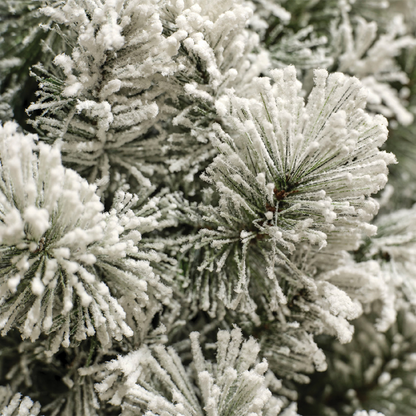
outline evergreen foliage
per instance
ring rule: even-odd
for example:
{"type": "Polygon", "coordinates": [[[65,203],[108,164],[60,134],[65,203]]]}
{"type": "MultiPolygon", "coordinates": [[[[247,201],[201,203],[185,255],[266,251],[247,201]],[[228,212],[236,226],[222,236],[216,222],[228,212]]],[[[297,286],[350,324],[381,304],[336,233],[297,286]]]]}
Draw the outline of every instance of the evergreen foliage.
{"type": "Polygon", "coordinates": [[[3,0],[0,7],[0,415],[120,416],[413,416],[416,412],[416,211],[415,200],[416,0],[3,0]]]}

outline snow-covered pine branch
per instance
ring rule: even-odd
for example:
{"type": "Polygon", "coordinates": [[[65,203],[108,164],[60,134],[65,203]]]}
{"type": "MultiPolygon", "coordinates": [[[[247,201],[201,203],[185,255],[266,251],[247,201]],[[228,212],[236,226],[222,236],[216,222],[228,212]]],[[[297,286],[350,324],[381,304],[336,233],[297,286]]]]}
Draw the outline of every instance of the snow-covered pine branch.
{"type": "Polygon", "coordinates": [[[372,409],[368,412],[365,410],[360,410],[355,412],[354,415],[355,416],[386,416],[382,413],[378,412],[377,411],[372,409]]]}
{"type": "Polygon", "coordinates": [[[40,405],[38,402],[34,403],[28,396],[24,397],[19,393],[13,394],[11,390],[8,386],[0,386],[0,409],[1,415],[6,416],[35,416],[39,415],[40,409],[40,405]]]}
{"type": "Polygon", "coordinates": [[[323,35],[317,35],[314,30],[314,26],[305,24],[297,30],[293,28],[294,24],[293,20],[298,18],[299,10],[296,10],[296,6],[292,9],[294,1],[284,4],[280,4],[273,0],[254,0],[255,13],[250,20],[250,25],[260,36],[260,46],[266,49],[269,52],[272,68],[279,68],[284,67],[290,64],[295,65],[299,70],[303,69],[324,68],[330,66],[333,62],[333,58],[327,53],[326,46],[328,42],[327,36],[323,35]],[[291,8],[290,12],[285,8],[291,8]]]}
{"type": "Polygon", "coordinates": [[[155,1],[121,1],[89,2],[73,0],[67,3],[52,2],[41,11],[57,23],[66,27],[72,50],[70,54],[61,54],[55,57],[55,77],[40,66],[38,70],[41,89],[38,103],[31,105],[29,111],[41,111],[34,124],[48,134],[49,140],[63,139],[62,149],[65,163],[75,168],[91,181],[101,179],[100,183],[105,189],[109,182],[117,179],[117,172],[135,179],[139,185],[151,186],[147,176],[164,172],[160,165],[155,166],[153,161],[159,161],[161,156],[160,136],[145,136],[152,129],[159,118],[171,112],[159,97],[165,93],[162,78],[175,73],[181,66],[172,59],[179,47],[179,42],[186,34],[181,32],[163,36],[163,25],[160,17],[161,9],[155,1]]]}
{"type": "Polygon", "coordinates": [[[416,316],[416,281],[415,277],[416,263],[415,259],[416,249],[416,205],[410,209],[399,210],[380,216],[377,220],[378,234],[364,242],[357,254],[358,260],[373,259],[379,263],[382,278],[385,282],[387,289],[380,298],[385,306],[376,325],[379,330],[387,330],[396,320],[397,311],[406,310],[416,316]]]}
{"type": "Polygon", "coordinates": [[[0,413],[16,416],[105,416],[117,414],[136,416],[279,416],[317,415],[380,416],[414,416],[416,291],[415,274],[414,180],[416,79],[415,0],[5,0],[0,3],[0,381],[0,413]],[[382,195],[375,196],[386,184],[389,164],[395,163],[394,151],[400,163],[391,170],[394,180],[382,195]],[[385,144],[389,127],[393,144],[385,144]]]}
{"type": "Polygon", "coordinates": [[[213,157],[212,148],[206,137],[209,125],[216,116],[213,103],[226,87],[239,85],[241,89],[269,63],[266,58],[251,62],[248,56],[256,45],[259,37],[243,29],[253,12],[241,1],[217,1],[214,6],[211,1],[143,1],[133,0],[94,2],[72,0],[68,3],[52,3],[40,10],[57,23],[68,28],[67,42],[73,45],[71,54],[60,54],[54,58],[55,70],[37,66],[40,88],[38,102],[30,106],[28,112],[40,112],[33,123],[48,136],[48,140],[63,139],[62,149],[64,162],[78,171],[91,182],[99,179],[104,191],[109,182],[120,181],[120,176],[127,176],[128,182],[150,186],[149,177],[155,184],[166,176],[167,167],[173,172],[187,168],[187,177],[192,178],[190,164],[194,173],[201,169],[200,164],[213,157]],[[191,143],[183,145],[190,135],[194,138],[191,143]],[[203,147],[201,141],[209,144],[203,147]]]}
{"type": "Polygon", "coordinates": [[[365,105],[365,94],[358,80],[338,74],[329,75],[323,70],[316,72],[315,86],[306,103],[300,94],[300,84],[296,79],[294,67],[274,71],[274,85],[267,78],[257,79],[258,97],[250,99],[239,98],[231,92],[216,102],[218,112],[230,124],[229,135],[218,124],[212,139],[219,153],[203,177],[216,189],[219,196],[218,205],[200,207],[202,220],[198,234],[190,237],[189,247],[206,251],[192,260],[200,274],[209,274],[208,281],[216,280],[214,293],[227,307],[236,308],[240,302],[250,302],[249,289],[250,273],[256,273],[256,285],[267,288],[264,292],[274,310],[288,302],[280,286],[275,267],[286,267],[287,277],[309,291],[317,292],[316,284],[296,268],[288,257],[303,244],[326,249],[333,253],[358,248],[362,234],[373,235],[377,230],[369,223],[378,208],[378,203],[369,196],[384,187],[387,179],[387,165],[395,161],[394,156],[378,149],[388,137],[384,117],[368,115],[363,109],[365,105]]]}
{"type": "MultiPolygon", "coordinates": [[[[266,360],[257,364],[258,345],[253,338],[243,342],[241,330],[236,328],[231,331],[219,331],[216,346],[216,360],[212,362],[205,359],[198,339],[199,335],[196,331],[190,334],[192,353],[192,363],[184,367],[178,355],[172,347],[155,346],[152,350],[145,346],[106,364],[104,369],[98,372],[98,377],[103,380],[95,386],[101,398],[113,404],[122,404],[123,415],[139,415],[145,412],[146,416],[168,415],[177,416],[219,416],[292,415],[290,411],[281,413],[282,403],[276,398],[272,398],[272,394],[267,388],[264,375],[267,370],[266,360]]],[[[81,374],[88,374],[97,370],[93,367],[89,370],[81,370],[81,374]]]]}
{"type": "MultiPolygon", "coordinates": [[[[133,314],[139,327],[148,321],[147,314],[153,315],[163,303],[169,303],[170,289],[166,284],[170,278],[166,273],[161,280],[149,263],[166,260],[153,249],[140,250],[137,246],[143,235],[159,227],[158,197],[145,203],[137,217],[131,209],[138,199],[131,195],[119,195],[112,210],[105,214],[94,185],[90,185],[75,172],[62,166],[59,149],[37,141],[37,136],[19,133],[16,124],[9,122],[0,128],[0,243],[1,258],[0,277],[1,314],[0,321],[3,337],[13,327],[19,327],[23,337],[35,341],[41,333],[56,333],[51,343],[51,351],[56,352],[60,345],[70,346],[70,338],[79,341],[95,334],[103,347],[108,346],[111,340],[133,335],[133,331],[126,323],[126,314],[133,314]]],[[[168,211],[174,207],[168,203],[168,211]]]]}
{"type": "Polygon", "coordinates": [[[333,25],[332,54],[335,58],[333,69],[357,77],[368,91],[368,108],[375,113],[379,113],[389,118],[395,118],[401,125],[410,125],[413,121],[413,114],[406,107],[408,77],[398,64],[396,60],[403,50],[415,48],[416,44],[414,37],[408,32],[404,24],[402,15],[395,15],[384,31],[378,34],[381,30],[375,21],[369,22],[359,16],[350,19],[348,12],[348,7],[343,7],[341,25],[333,25]],[[400,84],[404,87],[398,91],[390,85],[395,82],[400,84]]]}

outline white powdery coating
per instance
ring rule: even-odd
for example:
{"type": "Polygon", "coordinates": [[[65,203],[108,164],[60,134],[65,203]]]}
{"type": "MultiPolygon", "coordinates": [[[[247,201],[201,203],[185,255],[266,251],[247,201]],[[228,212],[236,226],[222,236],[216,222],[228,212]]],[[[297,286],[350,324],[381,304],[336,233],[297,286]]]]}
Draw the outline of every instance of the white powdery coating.
{"type": "Polygon", "coordinates": [[[377,219],[376,224],[378,228],[378,233],[376,237],[372,238],[370,243],[365,252],[366,258],[373,258],[377,259],[380,270],[380,275],[384,283],[385,287],[380,297],[384,305],[379,319],[376,325],[380,331],[386,331],[396,320],[397,311],[401,309],[409,310],[416,315],[416,281],[415,277],[416,267],[416,205],[410,209],[399,210],[389,214],[381,216],[377,219]]]}
{"type": "MultiPolygon", "coordinates": [[[[362,308],[372,303],[377,300],[381,301],[383,306],[378,320],[376,326],[379,331],[386,331],[396,319],[396,309],[395,305],[396,295],[396,291],[392,288],[390,279],[386,277],[386,273],[383,269],[383,265],[374,260],[364,261],[356,263],[351,257],[347,256],[338,266],[332,270],[323,273],[319,275],[319,279],[329,282],[340,290],[340,298],[343,294],[353,300],[356,310],[357,316],[361,314],[362,308]]],[[[325,309],[333,313],[335,305],[339,304],[340,299],[332,299],[327,304],[317,301],[325,309]]],[[[347,326],[345,334],[338,334],[336,328],[334,328],[339,339],[349,340],[352,335],[352,326],[347,326]]],[[[339,319],[343,318],[342,314],[338,314],[339,319]]],[[[355,319],[351,316],[346,319],[355,319]]]]}
{"type": "MultiPolygon", "coordinates": [[[[407,74],[402,70],[395,59],[406,49],[414,48],[416,40],[406,28],[403,21],[403,15],[393,15],[385,33],[379,35],[377,25],[375,21],[368,22],[360,16],[355,16],[354,25],[350,21],[347,11],[343,9],[342,18],[342,24],[337,26],[333,34],[333,48],[343,52],[336,57],[338,61],[337,70],[359,78],[368,91],[368,108],[372,111],[382,114],[387,117],[396,117],[400,124],[409,125],[413,122],[414,115],[407,109],[408,103],[390,84],[396,82],[405,85],[409,82],[407,74]]],[[[341,7],[346,8],[347,6],[345,2],[341,7]]]]}
{"type": "Polygon", "coordinates": [[[387,165],[395,161],[394,156],[378,150],[387,138],[386,120],[380,116],[371,116],[362,111],[365,104],[365,93],[358,80],[338,73],[329,75],[323,70],[316,70],[315,75],[315,85],[305,104],[293,66],[273,71],[274,85],[266,78],[258,79],[258,99],[240,99],[230,92],[228,101],[229,121],[235,130],[229,135],[224,133],[218,125],[214,142],[220,153],[208,169],[206,179],[216,187],[220,195],[220,215],[232,223],[234,218],[245,218],[260,234],[277,245],[293,251],[297,242],[304,241],[323,247],[330,244],[334,250],[357,249],[362,233],[373,235],[377,229],[369,224],[379,205],[368,196],[383,188],[387,180],[387,165]]]}
{"type": "Polygon", "coordinates": [[[39,402],[34,402],[27,396],[23,397],[20,393],[13,394],[9,386],[5,387],[0,385],[0,414],[3,416],[35,416],[39,415],[41,408],[39,402]]]}
{"type": "MultiPolygon", "coordinates": [[[[264,356],[267,360],[271,371],[278,377],[287,380],[293,380],[298,383],[304,384],[309,383],[310,379],[307,375],[317,371],[325,371],[327,368],[326,358],[324,352],[319,348],[314,340],[309,327],[307,332],[297,321],[286,324],[272,323],[261,338],[261,346],[264,356]]],[[[323,323],[321,319],[318,325],[322,327],[323,323]]],[[[325,330],[329,333],[329,329],[325,330]]]]}
{"type": "MultiPolygon", "coordinates": [[[[245,84],[249,82],[255,72],[259,73],[265,63],[260,61],[255,65],[249,63],[247,56],[251,49],[258,44],[258,37],[250,33],[244,29],[253,13],[250,7],[241,0],[187,0],[183,2],[172,2],[171,8],[176,15],[175,22],[179,30],[188,35],[183,42],[185,48],[199,58],[205,67],[209,75],[209,86],[212,87],[213,98],[228,85],[233,85],[238,88],[244,88],[245,84]]],[[[207,87],[200,85],[201,93],[207,87]]]]}
{"type": "Polygon", "coordinates": [[[253,339],[243,342],[240,329],[235,329],[230,332],[218,331],[217,354],[216,364],[206,361],[203,355],[199,341],[199,333],[190,333],[194,371],[191,373],[184,368],[178,355],[172,348],[166,348],[160,345],[155,347],[153,352],[145,346],[105,365],[105,370],[101,372],[102,382],[95,386],[101,398],[117,405],[122,403],[128,408],[139,410],[143,404],[147,410],[146,415],[150,416],[162,414],[168,416],[195,415],[219,416],[226,414],[230,416],[276,416],[280,410],[280,405],[270,400],[273,396],[266,386],[264,374],[268,370],[266,361],[256,364],[259,346],[253,339]],[[200,400],[196,394],[195,385],[196,383],[201,393],[200,400]],[[164,392],[169,392],[167,397],[164,392]],[[274,407],[269,405],[275,403],[274,407]]]}
{"type": "MultiPolygon", "coordinates": [[[[192,135],[207,143],[205,122],[199,126],[189,114],[197,103],[206,108],[227,87],[240,85],[241,90],[269,64],[264,53],[255,61],[249,56],[258,43],[258,36],[244,29],[253,11],[241,0],[189,0],[183,1],[126,0],[94,2],[71,0],[71,3],[47,2],[51,5],[40,10],[54,21],[65,25],[75,39],[72,53],[55,56],[54,64],[63,70],[61,101],[57,102],[54,86],[44,77],[41,81],[43,92],[41,99],[29,107],[28,111],[49,110],[38,116],[34,123],[48,133],[51,139],[63,137],[62,151],[64,160],[81,172],[88,170],[89,180],[101,179],[100,185],[105,189],[113,173],[127,170],[142,185],[150,186],[148,178],[156,172],[164,176],[166,170],[159,161],[159,155],[166,151],[168,145],[161,141],[166,137],[162,126],[157,126],[162,131],[160,137],[145,138],[146,133],[161,120],[165,122],[173,117],[174,123],[192,128],[192,135]],[[195,69],[195,59],[201,62],[195,69]],[[65,106],[63,113],[58,111],[65,106]]],[[[188,150],[183,156],[167,161],[172,170],[187,169],[196,162],[188,150]]],[[[203,148],[200,152],[202,161],[211,157],[213,152],[203,148]]],[[[215,118],[215,111],[210,110],[210,117],[215,118]]],[[[195,172],[187,174],[191,181],[195,172]]],[[[180,141],[185,139],[179,134],[180,141]]]]}
{"type": "MultiPolygon", "coordinates": [[[[318,292],[315,282],[295,267],[288,257],[303,245],[325,250],[334,253],[358,248],[363,235],[374,235],[377,227],[369,223],[378,210],[378,203],[369,196],[383,188],[387,180],[388,164],[396,162],[394,155],[378,150],[387,138],[386,120],[381,116],[373,116],[365,113],[365,92],[358,80],[338,73],[329,75],[324,69],[315,71],[315,85],[305,103],[294,67],[273,71],[274,83],[268,78],[259,78],[252,83],[257,85],[257,97],[249,99],[237,97],[232,91],[220,100],[219,111],[230,126],[228,134],[217,124],[212,140],[219,153],[202,177],[218,191],[219,206],[204,208],[205,219],[210,226],[199,231],[198,247],[210,245],[214,253],[206,256],[198,270],[216,270],[225,281],[217,296],[229,307],[235,309],[245,299],[249,299],[245,309],[250,308],[249,282],[249,261],[253,246],[257,246],[264,259],[265,270],[263,287],[268,287],[267,296],[271,310],[276,310],[287,302],[276,275],[276,266],[283,265],[289,268],[293,280],[316,296],[318,292]],[[225,263],[237,262],[238,276],[225,276],[225,263]],[[232,293],[225,288],[232,283],[232,293]],[[231,250],[237,251],[238,255],[230,255],[231,250]]],[[[328,319],[336,319],[331,313],[328,319]]]]}
{"type": "MultiPolygon", "coordinates": [[[[83,172],[87,168],[91,169],[89,180],[101,179],[100,185],[105,189],[109,182],[112,167],[129,170],[139,185],[151,186],[147,177],[153,174],[155,167],[150,162],[144,161],[143,146],[128,146],[131,142],[142,137],[166,112],[160,97],[171,89],[163,79],[174,74],[181,67],[173,58],[178,52],[180,41],[188,34],[176,32],[169,36],[163,34],[163,23],[160,15],[166,8],[154,0],[107,0],[100,2],[86,2],[82,0],[72,0],[64,3],[49,2],[50,6],[42,8],[41,12],[53,21],[65,25],[74,40],[74,46],[70,54],[61,54],[55,57],[54,62],[63,72],[61,101],[57,103],[46,78],[41,82],[44,93],[50,100],[41,99],[29,107],[28,111],[49,110],[48,114],[39,116],[35,123],[48,133],[52,140],[62,136],[62,151],[64,160],[83,172]],[[55,113],[63,105],[69,105],[62,113],[55,113]]],[[[153,139],[148,143],[150,154],[160,154],[160,140],[153,139]]]]}
{"type": "MultiPolygon", "coordinates": [[[[255,56],[254,52],[258,45],[258,36],[244,29],[247,19],[252,13],[248,11],[245,3],[238,1],[198,1],[194,2],[203,5],[200,18],[204,23],[200,32],[190,33],[183,43],[191,56],[196,54],[206,67],[202,71],[202,75],[205,82],[201,82],[201,71],[194,69],[193,61],[188,58],[182,61],[187,70],[187,78],[199,80],[187,85],[182,89],[186,92],[186,102],[190,102],[173,120],[173,125],[180,125],[189,130],[194,143],[189,143],[189,134],[179,133],[171,133],[168,140],[177,148],[182,149],[180,153],[167,160],[171,172],[183,171],[188,173],[184,178],[185,182],[193,182],[195,177],[217,153],[210,142],[209,137],[212,132],[212,124],[216,118],[215,107],[218,111],[218,103],[214,100],[222,95],[227,88],[232,88],[245,96],[250,94],[252,78],[260,75],[270,65],[267,54],[264,50],[255,56]],[[202,109],[206,116],[195,116],[195,110],[196,106],[202,109]],[[218,40],[218,33],[222,34],[218,40]]],[[[180,99],[177,105],[184,105],[180,99]]],[[[183,94],[182,90],[177,92],[183,94]]]]}
{"type": "Polygon", "coordinates": [[[77,327],[74,337],[78,342],[95,333],[103,346],[108,346],[113,338],[120,340],[124,336],[132,336],[133,332],[126,323],[126,311],[111,294],[108,285],[120,297],[125,295],[123,302],[127,307],[127,312],[138,316],[141,310],[141,323],[145,322],[145,310],[152,304],[151,309],[161,302],[167,302],[170,291],[158,279],[148,261],[155,258],[139,251],[136,244],[141,240],[141,232],[146,232],[158,226],[157,216],[137,217],[128,207],[138,200],[129,195],[116,196],[117,207],[105,215],[94,185],[90,185],[75,172],[62,166],[59,149],[42,143],[35,145],[36,136],[19,134],[16,123],[6,123],[0,130],[0,253],[4,260],[0,276],[0,302],[2,309],[0,316],[0,327],[4,336],[12,327],[19,327],[24,338],[37,339],[41,333],[57,332],[50,347],[54,353],[61,345],[68,347],[71,327],[77,327]]]}

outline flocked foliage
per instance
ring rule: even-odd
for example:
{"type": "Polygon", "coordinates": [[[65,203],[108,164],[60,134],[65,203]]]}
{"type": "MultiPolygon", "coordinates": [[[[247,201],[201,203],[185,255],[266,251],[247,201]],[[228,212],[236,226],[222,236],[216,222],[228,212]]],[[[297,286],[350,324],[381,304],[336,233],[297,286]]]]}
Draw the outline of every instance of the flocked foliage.
{"type": "Polygon", "coordinates": [[[39,10],[53,21],[68,28],[68,36],[75,45],[70,55],[65,53],[56,56],[52,73],[42,66],[36,67],[42,88],[38,102],[30,106],[28,111],[40,113],[33,124],[45,133],[49,140],[63,139],[62,151],[66,162],[91,181],[98,178],[103,186],[123,175],[128,177],[131,184],[150,185],[149,177],[156,181],[169,170],[174,172],[188,168],[186,176],[190,182],[201,164],[212,157],[212,148],[200,144],[206,140],[207,128],[215,116],[213,101],[228,86],[243,86],[267,64],[267,58],[253,65],[247,56],[256,43],[257,36],[244,30],[244,25],[253,12],[239,1],[216,2],[174,1],[163,2],[145,1],[126,1],[95,3],[74,0],[67,4],[56,2],[39,10]],[[193,136],[195,144],[184,146],[184,137],[193,136]],[[164,126],[169,119],[172,128],[164,126]]]}
{"type": "Polygon", "coordinates": [[[134,415],[159,416],[339,416],[411,416],[415,415],[416,230],[415,186],[416,0],[4,0],[0,5],[0,413],[5,415],[84,416],[134,415]]]}
{"type": "Polygon", "coordinates": [[[236,328],[230,332],[219,331],[216,346],[216,359],[215,363],[205,360],[198,339],[199,335],[196,331],[190,334],[192,353],[192,374],[187,374],[175,349],[161,346],[154,347],[153,351],[145,346],[138,350],[108,363],[99,376],[104,379],[97,387],[102,399],[108,399],[113,404],[122,404],[123,414],[130,415],[138,415],[147,409],[146,416],[153,416],[161,414],[178,416],[183,415],[242,415],[280,415],[281,406],[278,399],[273,400],[271,392],[267,388],[266,379],[264,375],[267,370],[267,362],[256,363],[259,347],[253,338],[243,342],[241,330],[236,328]]]}
{"type": "Polygon", "coordinates": [[[139,250],[137,246],[143,233],[151,231],[164,224],[157,219],[162,213],[160,198],[155,198],[142,206],[135,214],[130,208],[136,204],[138,198],[128,194],[119,193],[114,202],[114,207],[107,213],[103,213],[103,206],[95,192],[96,187],[89,184],[75,172],[62,166],[58,149],[41,142],[35,144],[36,136],[19,134],[16,123],[5,123],[0,132],[1,188],[1,293],[2,311],[0,320],[3,336],[13,327],[19,326],[23,337],[35,341],[41,333],[58,332],[50,345],[55,353],[61,344],[67,348],[70,344],[70,332],[77,342],[95,334],[104,347],[114,339],[120,340],[124,336],[133,336],[133,330],[126,324],[126,309],[140,324],[147,319],[146,315],[155,313],[159,307],[154,305],[169,302],[170,290],[150,265],[150,261],[158,262],[163,258],[152,250],[139,250]]]}
{"type": "Polygon", "coordinates": [[[198,279],[201,292],[201,307],[206,310],[211,306],[205,295],[211,293],[228,307],[234,309],[242,302],[253,308],[250,292],[250,274],[253,274],[254,286],[263,288],[271,310],[275,311],[288,302],[282,286],[284,280],[291,280],[292,285],[316,293],[320,290],[310,277],[300,271],[289,257],[304,242],[321,249],[328,246],[332,252],[357,249],[362,233],[372,235],[376,229],[369,222],[378,209],[378,203],[369,197],[383,187],[387,179],[387,164],[394,162],[394,156],[378,150],[386,138],[385,120],[381,117],[371,117],[364,112],[365,99],[359,81],[336,74],[329,76],[325,71],[316,72],[316,86],[311,92],[307,105],[299,95],[300,85],[295,78],[294,67],[274,72],[275,82],[272,88],[267,78],[258,79],[258,96],[251,99],[237,98],[232,93],[216,103],[218,111],[230,125],[230,134],[226,133],[217,125],[212,138],[219,154],[207,169],[203,178],[217,190],[219,201],[215,206],[200,206],[199,233],[189,238],[192,245],[190,279],[198,279]],[[278,265],[286,269],[283,273],[276,270],[278,265]],[[195,249],[203,250],[202,254],[195,253],[195,249]],[[191,263],[200,261],[196,266],[191,263]]]}
{"type": "Polygon", "coordinates": [[[37,416],[40,411],[40,406],[38,402],[34,403],[29,397],[22,397],[20,393],[13,394],[10,388],[2,386],[0,386],[0,410],[2,415],[7,416],[37,416]]]}

